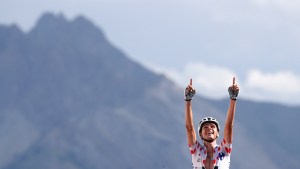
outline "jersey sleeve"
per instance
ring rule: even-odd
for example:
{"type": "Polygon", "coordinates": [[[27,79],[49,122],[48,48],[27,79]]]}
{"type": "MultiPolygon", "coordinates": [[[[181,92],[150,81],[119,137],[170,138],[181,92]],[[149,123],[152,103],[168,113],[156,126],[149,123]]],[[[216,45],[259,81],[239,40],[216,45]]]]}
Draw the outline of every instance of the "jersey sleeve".
{"type": "Polygon", "coordinates": [[[223,154],[226,156],[230,156],[232,148],[232,144],[231,143],[227,143],[224,138],[221,143],[219,148],[219,152],[225,153],[223,154]]]}
{"type": "Polygon", "coordinates": [[[192,145],[189,145],[190,152],[192,157],[192,160],[193,168],[200,168],[198,169],[202,168],[202,160],[203,162],[201,155],[200,156],[201,152],[202,150],[203,152],[203,148],[201,144],[197,141],[192,145]]]}
{"type": "Polygon", "coordinates": [[[196,142],[192,145],[188,145],[190,150],[190,152],[192,155],[197,153],[197,151],[198,151],[200,146],[201,146],[199,142],[196,140],[196,142]]]}

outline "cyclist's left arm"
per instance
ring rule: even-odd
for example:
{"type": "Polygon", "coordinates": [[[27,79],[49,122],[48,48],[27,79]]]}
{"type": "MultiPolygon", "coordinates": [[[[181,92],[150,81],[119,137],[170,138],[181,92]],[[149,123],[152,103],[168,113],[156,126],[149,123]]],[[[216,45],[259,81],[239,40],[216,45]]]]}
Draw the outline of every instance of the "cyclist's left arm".
{"type": "Polygon", "coordinates": [[[235,82],[235,78],[233,78],[233,85],[229,87],[228,92],[229,90],[230,100],[229,107],[227,113],[227,114],[224,131],[224,137],[225,143],[231,144],[232,143],[233,135],[233,130],[234,118],[236,105],[236,101],[239,90],[239,88],[237,84],[235,82]]]}

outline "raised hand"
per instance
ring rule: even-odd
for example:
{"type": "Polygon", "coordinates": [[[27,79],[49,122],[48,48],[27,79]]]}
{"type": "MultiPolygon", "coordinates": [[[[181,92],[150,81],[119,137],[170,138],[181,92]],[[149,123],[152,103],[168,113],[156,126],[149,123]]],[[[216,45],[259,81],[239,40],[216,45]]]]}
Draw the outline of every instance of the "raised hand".
{"type": "Polygon", "coordinates": [[[186,87],[185,92],[185,101],[191,101],[196,92],[195,90],[192,86],[192,79],[190,79],[190,84],[186,87]]]}
{"type": "Polygon", "coordinates": [[[233,78],[233,82],[232,86],[229,87],[228,90],[230,98],[230,99],[235,100],[237,100],[237,97],[239,93],[239,88],[235,81],[235,77],[233,78]]]}

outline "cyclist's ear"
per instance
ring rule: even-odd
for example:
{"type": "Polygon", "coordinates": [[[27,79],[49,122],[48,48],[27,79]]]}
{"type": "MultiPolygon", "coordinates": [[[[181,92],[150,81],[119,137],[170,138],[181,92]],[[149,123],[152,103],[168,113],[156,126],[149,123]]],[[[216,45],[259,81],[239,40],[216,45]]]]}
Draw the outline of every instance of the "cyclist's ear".
{"type": "Polygon", "coordinates": [[[202,140],[203,140],[202,133],[199,132],[199,135],[202,140]]]}

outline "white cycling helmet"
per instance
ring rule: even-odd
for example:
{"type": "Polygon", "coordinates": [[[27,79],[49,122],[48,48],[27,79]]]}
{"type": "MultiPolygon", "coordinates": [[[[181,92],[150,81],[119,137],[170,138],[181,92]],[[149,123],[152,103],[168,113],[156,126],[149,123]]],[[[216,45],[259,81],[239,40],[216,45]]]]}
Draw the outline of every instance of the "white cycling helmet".
{"type": "Polygon", "coordinates": [[[210,122],[215,124],[217,128],[217,129],[219,133],[219,129],[220,130],[218,121],[214,118],[212,117],[207,117],[203,118],[199,123],[198,126],[198,133],[201,133],[202,131],[202,126],[206,123],[210,122]]]}

